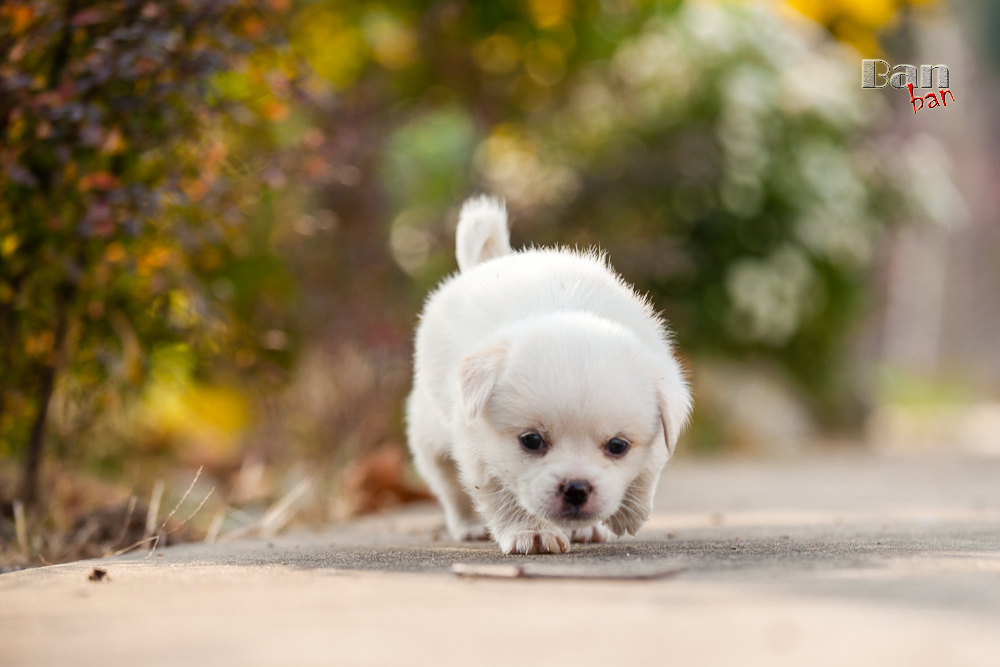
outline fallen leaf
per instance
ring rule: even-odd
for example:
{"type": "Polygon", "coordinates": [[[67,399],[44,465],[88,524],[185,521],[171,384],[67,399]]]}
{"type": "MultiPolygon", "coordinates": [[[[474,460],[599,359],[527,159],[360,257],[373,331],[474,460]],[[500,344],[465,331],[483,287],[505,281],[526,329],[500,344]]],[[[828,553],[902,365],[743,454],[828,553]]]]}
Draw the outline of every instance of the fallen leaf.
{"type": "Polygon", "coordinates": [[[405,477],[406,463],[405,454],[399,448],[385,447],[374,451],[358,459],[348,474],[345,483],[351,509],[353,514],[364,514],[395,506],[421,501],[431,500],[435,497],[426,489],[409,483],[405,477]]]}

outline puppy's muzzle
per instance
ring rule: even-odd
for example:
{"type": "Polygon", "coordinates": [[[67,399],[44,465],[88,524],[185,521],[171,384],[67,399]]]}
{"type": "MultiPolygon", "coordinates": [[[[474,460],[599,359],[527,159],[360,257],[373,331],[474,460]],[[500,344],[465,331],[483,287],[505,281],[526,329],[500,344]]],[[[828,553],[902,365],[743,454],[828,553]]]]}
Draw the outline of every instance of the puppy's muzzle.
{"type": "Polygon", "coordinates": [[[566,503],[574,508],[579,509],[586,503],[590,496],[592,491],[591,485],[588,481],[582,480],[572,480],[564,483],[560,486],[560,491],[563,498],[566,503]]]}

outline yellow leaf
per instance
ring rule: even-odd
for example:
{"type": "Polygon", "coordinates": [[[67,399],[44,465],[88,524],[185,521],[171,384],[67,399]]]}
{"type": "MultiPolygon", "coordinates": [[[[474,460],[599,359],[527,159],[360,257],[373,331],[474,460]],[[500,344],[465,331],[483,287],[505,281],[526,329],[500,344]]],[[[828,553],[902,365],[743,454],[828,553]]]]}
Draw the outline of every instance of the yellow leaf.
{"type": "Polygon", "coordinates": [[[34,11],[30,6],[24,5],[10,5],[3,8],[1,15],[11,21],[11,25],[10,30],[12,35],[17,35],[24,31],[30,24],[34,16],[34,11]]]}
{"type": "Polygon", "coordinates": [[[327,6],[320,4],[314,4],[300,13],[293,27],[292,45],[306,60],[319,75],[341,88],[349,87],[360,74],[368,57],[366,44],[361,32],[338,13],[327,6]]]}
{"type": "Polygon", "coordinates": [[[24,344],[25,353],[30,357],[38,357],[46,355],[52,351],[54,346],[54,335],[52,331],[47,330],[27,337],[24,344]]]}
{"type": "Polygon", "coordinates": [[[105,249],[104,260],[110,263],[117,263],[123,260],[126,254],[124,247],[120,242],[113,242],[105,249]]]}
{"type": "Polygon", "coordinates": [[[103,154],[116,154],[120,153],[126,148],[127,144],[121,132],[118,128],[113,128],[108,134],[101,148],[103,154]]]}
{"type": "Polygon", "coordinates": [[[378,11],[368,14],[363,22],[363,26],[366,38],[374,52],[375,60],[388,69],[395,70],[403,69],[415,62],[417,55],[417,41],[413,30],[404,24],[389,12],[383,11],[378,11]]]}
{"type": "Polygon", "coordinates": [[[271,100],[265,104],[263,110],[263,116],[268,120],[274,122],[280,122],[287,118],[289,111],[288,106],[277,100],[271,100]]]}
{"type": "Polygon", "coordinates": [[[165,266],[170,262],[171,256],[171,252],[169,248],[164,246],[155,246],[140,256],[137,262],[137,272],[141,275],[149,275],[153,270],[165,266]]]}
{"type": "Polygon", "coordinates": [[[17,249],[19,245],[19,237],[15,234],[8,234],[0,244],[0,256],[6,258],[12,255],[17,249]]]}
{"type": "Polygon", "coordinates": [[[572,0],[529,0],[528,5],[529,13],[536,26],[547,29],[558,27],[566,23],[573,14],[574,8],[572,0]]]}
{"type": "Polygon", "coordinates": [[[517,65],[520,54],[520,46],[511,36],[503,34],[495,34],[476,45],[473,50],[473,55],[478,65],[483,69],[491,73],[504,74],[512,71],[517,65]]]}

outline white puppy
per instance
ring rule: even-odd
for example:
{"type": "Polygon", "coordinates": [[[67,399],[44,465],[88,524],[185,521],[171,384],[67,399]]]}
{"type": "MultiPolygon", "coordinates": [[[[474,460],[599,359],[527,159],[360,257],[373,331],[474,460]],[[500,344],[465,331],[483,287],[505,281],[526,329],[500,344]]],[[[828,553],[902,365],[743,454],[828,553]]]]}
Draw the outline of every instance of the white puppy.
{"type": "Polygon", "coordinates": [[[457,230],[457,257],[460,270],[429,296],[416,335],[414,388],[408,402],[408,440],[417,467],[443,505],[449,531],[456,540],[494,538],[505,553],[566,552],[571,541],[605,541],[611,535],[635,534],[649,516],[660,472],[671,454],[691,409],[691,395],[661,320],[645,300],[615,274],[601,255],[560,249],[511,250],[504,203],[481,196],[464,203],[457,230]]]}

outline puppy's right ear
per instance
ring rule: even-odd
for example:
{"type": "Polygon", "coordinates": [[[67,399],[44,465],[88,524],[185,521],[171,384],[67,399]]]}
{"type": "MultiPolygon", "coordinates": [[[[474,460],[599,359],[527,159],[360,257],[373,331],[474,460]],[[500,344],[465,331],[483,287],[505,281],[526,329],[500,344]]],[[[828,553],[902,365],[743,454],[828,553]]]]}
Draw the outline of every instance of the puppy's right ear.
{"type": "Polygon", "coordinates": [[[458,373],[458,380],[463,406],[469,419],[473,419],[481,413],[490,397],[507,361],[507,349],[503,347],[493,347],[485,350],[479,351],[467,357],[461,362],[458,373]]]}

